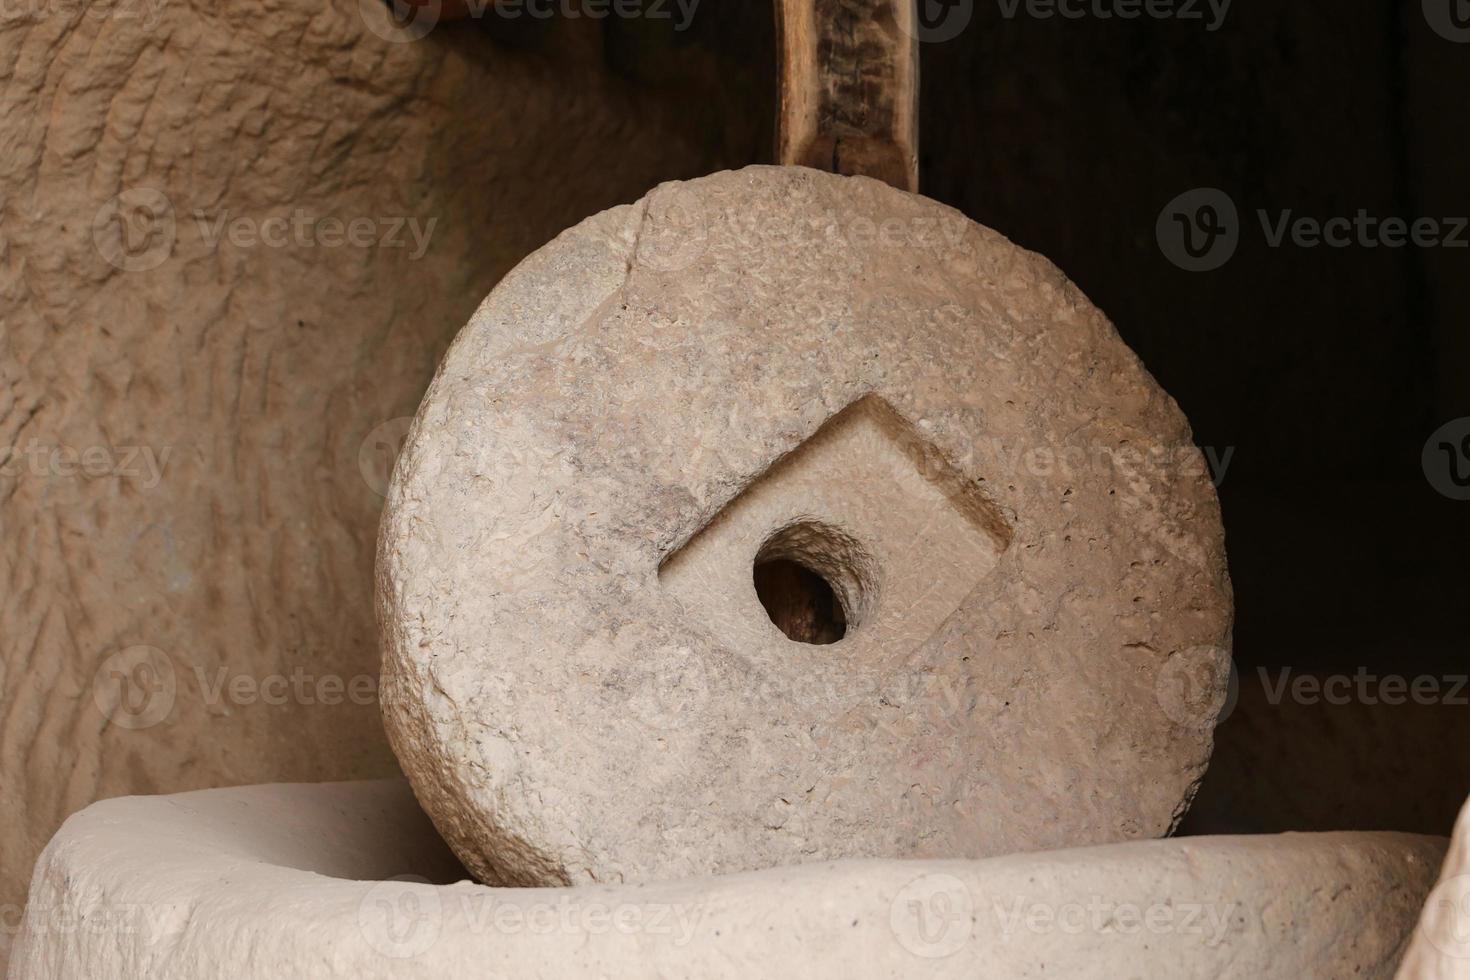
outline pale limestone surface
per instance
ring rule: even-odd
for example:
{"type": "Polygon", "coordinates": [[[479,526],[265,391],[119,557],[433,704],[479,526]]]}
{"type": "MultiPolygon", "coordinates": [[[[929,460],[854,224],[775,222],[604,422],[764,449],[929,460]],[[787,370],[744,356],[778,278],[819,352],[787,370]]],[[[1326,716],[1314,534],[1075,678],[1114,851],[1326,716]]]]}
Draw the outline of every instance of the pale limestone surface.
{"type": "MultiPolygon", "coordinates": [[[[477,26],[447,27],[406,43],[382,0],[326,0],[76,3],[10,3],[0,15],[0,625],[0,908],[20,906],[35,856],[67,816],[99,798],[228,784],[397,774],[376,705],[377,645],[371,610],[376,529],[393,453],[444,349],[491,286],[520,259],[585,214],[639,197],[655,180],[717,166],[701,126],[683,126],[674,108],[603,66],[601,23],[557,18],[536,52],[498,44],[477,26]],[[168,671],[122,671],[147,726],[109,716],[94,698],[140,650],[168,671]],[[290,681],[286,699],[233,698],[226,683],[239,676],[254,684],[290,681]]],[[[12,929],[0,927],[0,966],[12,929]]]]}
{"type": "Polygon", "coordinates": [[[458,869],[402,782],[258,786],[106,800],[71,818],[40,857],[11,980],[252,977],[711,977],[1236,977],[1295,980],[1305,977],[1390,977],[1445,847],[1442,837],[1365,833],[1153,840],[975,861],[840,861],[671,883],[513,890],[454,881],[458,869]]]}
{"type": "Polygon", "coordinates": [[[1470,980],[1470,801],[1461,812],[1437,883],[1425,902],[1424,908],[1398,976],[1398,980],[1470,980]]]}
{"type": "Polygon", "coordinates": [[[591,217],[526,260],[497,287],[453,344],[420,408],[389,494],[379,541],[378,589],[386,728],[420,801],[466,865],[487,884],[550,884],[674,879],[844,857],[977,857],[1167,834],[1208,762],[1213,717],[1224,699],[1231,607],[1218,505],[1184,418],[1096,309],[1050,264],[942,205],[874,182],[799,169],[757,167],[659,187],[641,202],[591,217]],[[795,642],[771,623],[756,595],[751,565],[762,557],[790,557],[826,575],[842,603],[849,632],[830,646],[795,642]]]}
{"type": "Polygon", "coordinates": [[[401,782],[256,786],[104,801],[71,818],[40,857],[11,980],[154,978],[158,980],[485,976],[574,980],[585,977],[732,978],[1036,977],[1284,980],[1391,977],[1444,848],[1444,838],[1361,833],[1169,839],[968,861],[841,861],[658,884],[505,890],[454,880],[454,863],[401,782]]]}

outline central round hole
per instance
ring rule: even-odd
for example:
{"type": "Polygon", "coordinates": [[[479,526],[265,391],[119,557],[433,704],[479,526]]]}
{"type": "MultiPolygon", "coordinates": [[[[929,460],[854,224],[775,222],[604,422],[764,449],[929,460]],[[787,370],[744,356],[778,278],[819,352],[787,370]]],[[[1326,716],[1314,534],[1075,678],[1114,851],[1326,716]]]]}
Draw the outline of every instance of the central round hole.
{"type": "Polygon", "coordinates": [[[847,622],[842,605],[830,584],[820,574],[789,559],[780,558],[756,563],[752,572],[756,593],[772,622],[792,641],[810,644],[829,644],[841,639],[846,634],[847,622]]]}
{"type": "Polygon", "coordinates": [[[829,524],[804,518],[778,528],[763,542],[753,560],[752,576],[757,596],[772,623],[790,640],[808,644],[832,644],[842,639],[849,631],[857,629],[875,606],[879,576],[877,566],[868,552],[848,532],[829,524]]]}

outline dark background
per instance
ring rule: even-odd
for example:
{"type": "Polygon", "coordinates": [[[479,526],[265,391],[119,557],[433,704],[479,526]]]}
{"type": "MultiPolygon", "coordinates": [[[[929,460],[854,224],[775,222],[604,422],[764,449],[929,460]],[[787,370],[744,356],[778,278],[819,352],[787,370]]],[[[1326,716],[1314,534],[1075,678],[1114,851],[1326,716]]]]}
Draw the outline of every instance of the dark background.
{"type": "MultiPolygon", "coordinates": [[[[1470,623],[1470,505],[1436,493],[1420,467],[1423,444],[1442,423],[1470,414],[1470,248],[1269,247],[1255,212],[1311,217],[1446,218],[1470,215],[1464,100],[1470,89],[1470,46],[1437,35],[1419,2],[1232,4],[1218,31],[1197,20],[1011,18],[988,0],[955,39],[921,45],[921,190],[1055,261],[1100,307],[1192,421],[1197,443],[1232,455],[1220,489],[1237,604],[1235,643],[1241,695],[1218,729],[1216,758],[1186,828],[1198,831],[1357,828],[1444,832],[1470,787],[1470,705],[1272,704],[1262,695],[1261,672],[1434,674],[1446,692],[1470,667],[1465,645],[1470,623]],[[1240,209],[1240,248],[1221,269],[1193,274],[1171,265],[1155,239],[1155,221],[1170,199],[1197,186],[1223,189],[1240,209]]],[[[721,148],[729,166],[771,161],[775,66],[771,5],[747,0],[703,0],[688,31],[655,20],[604,21],[601,42],[608,62],[686,119],[686,138],[721,148]]],[[[486,25],[502,44],[549,44],[533,26],[486,25]]]]}

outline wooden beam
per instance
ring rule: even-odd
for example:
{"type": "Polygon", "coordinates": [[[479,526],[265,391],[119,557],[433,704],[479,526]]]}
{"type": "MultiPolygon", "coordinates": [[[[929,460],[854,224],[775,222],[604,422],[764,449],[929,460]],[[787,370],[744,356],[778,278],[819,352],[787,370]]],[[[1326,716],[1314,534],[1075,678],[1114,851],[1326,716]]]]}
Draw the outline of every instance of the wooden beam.
{"type": "Polygon", "coordinates": [[[843,174],[867,175],[908,191],[918,190],[918,50],[915,0],[775,0],[780,69],[776,159],[783,164],[807,166],[843,174]]]}

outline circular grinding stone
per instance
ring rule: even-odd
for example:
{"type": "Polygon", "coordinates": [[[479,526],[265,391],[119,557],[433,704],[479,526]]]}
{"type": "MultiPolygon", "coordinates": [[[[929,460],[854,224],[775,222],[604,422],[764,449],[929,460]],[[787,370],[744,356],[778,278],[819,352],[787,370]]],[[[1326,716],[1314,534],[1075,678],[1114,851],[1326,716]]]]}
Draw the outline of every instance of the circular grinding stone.
{"type": "Polygon", "coordinates": [[[642,201],[591,217],[527,259],[493,291],[452,346],[420,408],[394,475],[380,536],[378,587],[386,729],[422,804],[469,869],[490,884],[548,884],[666,879],[844,857],[974,857],[1165,835],[1179,819],[1205,767],[1228,676],[1231,602],[1217,498],[1183,416],[1095,308],[1050,264],[944,206],[873,181],[795,168],[756,167],[658,187],[642,201]]]}

